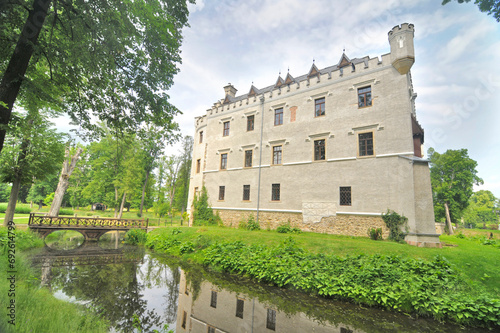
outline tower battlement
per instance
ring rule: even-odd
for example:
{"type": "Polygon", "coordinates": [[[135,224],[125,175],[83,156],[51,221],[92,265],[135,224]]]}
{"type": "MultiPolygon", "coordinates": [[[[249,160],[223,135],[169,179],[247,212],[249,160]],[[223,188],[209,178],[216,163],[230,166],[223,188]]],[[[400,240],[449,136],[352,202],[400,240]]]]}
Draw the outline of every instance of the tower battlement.
{"type": "Polygon", "coordinates": [[[394,68],[402,75],[407,74],[415,61],[414,42],[413,44],[414,36],[414,24],[404,23],[393,28],[388,32],[388,37],[391,49],[391,62],[394,68]]]}
{"type": "Polygon", "coordinates": [[[414,33],[414,24],[404,23],[403,24],[394,26],[388,33],[389,39],[393,35],[403,31],[413,31],[414,33]]]}

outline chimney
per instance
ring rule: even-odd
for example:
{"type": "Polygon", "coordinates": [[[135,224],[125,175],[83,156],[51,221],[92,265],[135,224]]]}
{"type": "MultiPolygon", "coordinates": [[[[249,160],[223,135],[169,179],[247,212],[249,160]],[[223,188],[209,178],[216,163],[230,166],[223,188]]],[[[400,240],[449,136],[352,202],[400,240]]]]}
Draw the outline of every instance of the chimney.
{"type": "Polygon", "coordinates": [[[228,85],[224,87],[225,95],[226,96],[230,95],[229,96],[234,98],[237,91],[237,89],[230,83],[228,83],[228,85]]]}

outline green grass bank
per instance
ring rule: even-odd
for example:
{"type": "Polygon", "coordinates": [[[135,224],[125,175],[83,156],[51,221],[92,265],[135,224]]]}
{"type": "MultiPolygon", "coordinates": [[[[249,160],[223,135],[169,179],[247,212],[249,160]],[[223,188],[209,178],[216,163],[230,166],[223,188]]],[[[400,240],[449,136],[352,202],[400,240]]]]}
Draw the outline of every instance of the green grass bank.
{"type": "Polygon", "coordinates": [[[486,234],[472,237],[462,236],[441,236],[445,246],[441,249],[418,248],[403,244],[386,241],[374,241],[367,238],[361,238],[310,233],[286,234],[263,230],[253,231],[217,227],[160,228],[148,234],[146,246],[158,252],[173,255],[223,271],[248,276],[254,279],[279,286],[296,289],[330,298],[350,301],[355,303],[385,308],[389,310],[431,317],[464,325],[496,328],[500,328],[500,269],[498,262],[500,243],[498,232],[494,232],[495,239],[489,241],[486,234]]]}
{"type": "Polygon", "coordinates": [[[101,333],[108,332],[108,323],[98,316],[82,306],[57,299],[45,288],[41,288],[37,277],[33,276],[28,261],[21,252],[31,248],[43,246],[43,241],[29,231],[16,231],[14,235],[8,233],[8,228],[0,227],[0,250],[2,257],[0,264],[0,281],[5,281],[13,275],[15,276],[14,287],[9,283],[0,283],[0,304],[11,305],[11,300],[15,300],[15,310],[11,313],[15,313],[15,326],[8,323],[12,319],[8,317],[4,307],[0,323],[0,331],[20,333],[29,332],[64,332],[101,333]],[[15,273],[7,273],[13,270],[11,266],[12,263],[15,273]]]}

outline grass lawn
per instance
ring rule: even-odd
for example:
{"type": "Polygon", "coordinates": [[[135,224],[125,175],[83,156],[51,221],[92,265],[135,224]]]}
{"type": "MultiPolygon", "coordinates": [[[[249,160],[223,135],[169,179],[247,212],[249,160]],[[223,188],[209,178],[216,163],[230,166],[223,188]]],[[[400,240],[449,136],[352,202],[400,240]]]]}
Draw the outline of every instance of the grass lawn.
{"type": "MultiPolygon", "coordinates": [[[[194,241],[198,235],[203,235],[209,242],[220,241],[240,241],[246,244],[262,244],[270,246],[277,245],[287,237],[292,236],[299,246],[312,253],[334,254],[340,256],[366,254],[399,255],[405,257],[419,258],[431,261],[436,255],[442,255],[452,264],[454,268],[462,273],[465,279],[484,287],[500,298],[500,247],[492,245],[484,245],[476,238],[441,235],[440,239],[444,244],[443,248],[423,248],[387,241],[374,241],[365,237],[355,237],[313,233],[289,234],[281,234],[274,231],[263,230],[257,231],[249,231],[240,229],[221,227],[181,227],[182,232],[175,237],[181,241],[194,241]]],[[[496,239],[500,239],[500,231],[477,230],[476,234],[487,235],[492,231],[496,239]]],[[[163,228],[152,231],[153,233],[170,234],[171,228],[163,228]]]]}

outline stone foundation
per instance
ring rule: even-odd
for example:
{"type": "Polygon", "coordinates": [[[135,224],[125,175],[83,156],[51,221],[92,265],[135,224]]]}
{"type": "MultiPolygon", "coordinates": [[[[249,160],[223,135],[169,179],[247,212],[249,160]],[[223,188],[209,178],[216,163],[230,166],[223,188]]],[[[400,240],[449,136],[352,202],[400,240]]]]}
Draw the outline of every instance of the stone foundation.
{"type": "MultiPolygon", "coordinates": [[[[279,225],[290,223],[290,227],[295,227],[307,232],[323,233],[341,235],[368,237],[368,230],[372,228],[382,228],[383,239],[387,239],[389,235],[389,230],[380,216],[342,215],[323,217],[320,222],[304,223],[302,213],[272,212],[259,212],[259,224],[262,229],[276,229],[279,225]]],[[[230,227],[237,227],[241,221],[247,221],[251,214],[256,219],[256,211],[216,210],[221,218],[224,225],[230,227]]]]}

